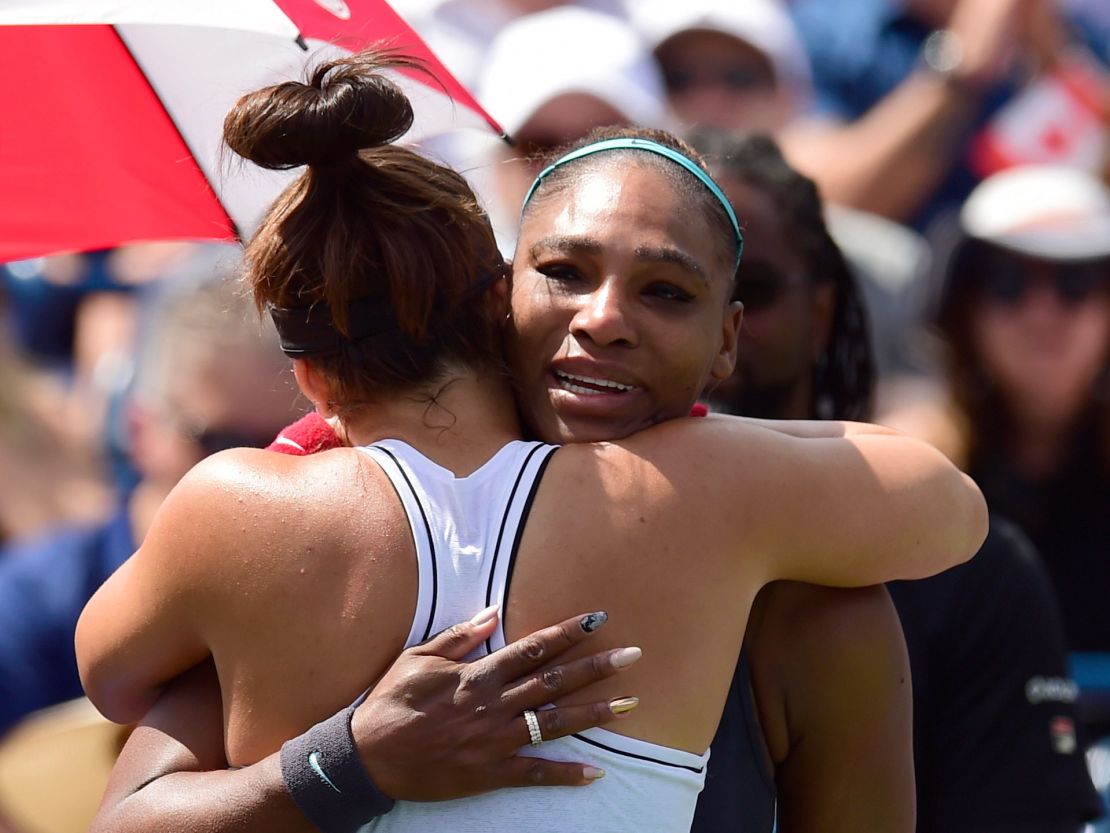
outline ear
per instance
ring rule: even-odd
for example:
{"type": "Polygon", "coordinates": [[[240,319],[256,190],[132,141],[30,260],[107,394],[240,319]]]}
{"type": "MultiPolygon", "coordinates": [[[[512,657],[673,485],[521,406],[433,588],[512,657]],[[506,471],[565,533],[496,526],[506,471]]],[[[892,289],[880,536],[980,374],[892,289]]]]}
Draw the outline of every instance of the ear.
{"type": "Polygon", "coordinates": [[[509,316],[510,310],[511,284],[511,263],[506,262],[503,277],[494,282],[488,289],[488,301],[491,306],[491,311],[494,321],[501,321],[509,316]]]}
{"type": "Polygon", "coordinates": [[[303,395],[312,402],[317,412],[325,419],[334,416],[335,412],[332,403],[331,386],[326,377],[309,361],[305,359],[293,359],[293,371],[298,386],[303,395]]]}
{"type": "Polygon", "coordinates": [[[737,355],[738,338],[743,317],[743,304],[738,301],[732,301],[725,308],[722,323],[721,344],[711,366],[710,373],[711,384],[715,385],[729,378],[734,371],[737,355]]]}
{"type": "Polygon", "coordinates": [[[817,283],[812,294],[813,302],[813,311],[811,345],[811,356],[815,362],[827,349],[830,337],[837,297],[837,292],[834,282],[830,280],[817,283]]]}

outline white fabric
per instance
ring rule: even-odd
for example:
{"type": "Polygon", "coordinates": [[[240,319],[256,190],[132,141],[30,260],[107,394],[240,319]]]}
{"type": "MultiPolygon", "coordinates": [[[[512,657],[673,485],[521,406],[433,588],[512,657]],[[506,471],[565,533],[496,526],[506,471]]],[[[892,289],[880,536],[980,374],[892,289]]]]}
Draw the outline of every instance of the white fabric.
{"type": "Polygon", "coordinates": [[[297,28],[272,0],[115,0],[96,2],[92,0],[5,0],[0,7],[0,25],[87,24],[165,24],[231,28],[296,38],[297,28]]]}
{"type": "Polygon", "coordinates": [[[969,235],[1030,256],[1058,260],[1078,260],[1110,256],[1110,188],[1090,174],[1077,168],[1052,165],[1030,165],[1011,168],[995,174],[980,183],[965,201],[960,214],[961,227],[969,235]]]}
{"type": "MultiPolygon", "coordinates": [[[[307,38],[307,51],[297,43],[298,29],[272,0],[4,0],[0,5],[0,25],[112,24],[146,77],[244,240],[254,232],[268,206],[302,170],[268,171],[243,162],[222,144],[223,117],[242,94],[271,84],[306,78],[306,68],[347,53],[333,44],[307,38]]],[[[402,142],[413,147],[430,137],[463,128],[490,130],[483,117],[468,107],[454,102],[434,81],[421,82],[399,73],[389,73],[410,99],[416,120],[402,142]]],[[[329,9],[336,0],[313,0],[329,9]]]]}
{"type": "MultiPolygon", "coordinates": [[[[416,545],[421,582],[408,647],[496,602],[502,605],[519,534],[544,465],[554,448],[541,443],[510,442],[473,474],[460,479],[400,441],[385,441],[362,450],[378,461],[402,498],[416,545]]],[[[512,789],[450,802],[398,802],[391,812],[361,829],[365,833],[431,833],[448,830],[452,833],[565,833],[569,831],[598,831],[660,833],[689,830],[709,754],[697,755],[598,729],[520,749],[520,755],[591,764],[606,771],[605,777],[588,787],[512,789]]],[[[489,643],[495,651],[506,643],[500,627],[489,643]]],[[[481,647],[474,656],[486,654],[481,647]]]]}
{"type": "MultiPolygon", "coordinates": [[[[228,212],[246,238],[255,230],[266,208],[302,170],[270,171],[244,164],[221,144],[224,115],[241,95],[270,83],[304,79],[305,68],[344,54],[338,47],[309,39],[307,53],[291,39],[239,30],[147,25],[123,25],[117,29],[138,64],[142,68],[228,212]]],[[[483,120],[469,108],[455,104],[439,90],[396,73],[389,73],[410,99],[416,119],[403,142],[414,145],[431,133],[462,127],[487,129],[483,120]]]]}
{"type": "Polygon", "coordinates": [[[793,89],[796,93],[807,97],[811,91],[812,81],[809,60],[786,6],[779,0],[671,0],[625,0],[630,19],[635,27],[642,32],[651,48],[655,49],[666,40],[681,32],[693,30],[706,30],[720,32],[745,42],[766,55],[773,65],[778,82],[793,89]]]}
{"type": "Polygon", "coordinates": [[[559,6],[547,11],[521,17],[504,27],[490,46],[477,87],[478,98],[511,136],[521,128],[547,103],[565,94],[580,93],[602,100],[633,124],[656,128],[664,122],[666,97],[661,72],[644,43],[626,21],[608,14],[577,6],[559,6]]]}

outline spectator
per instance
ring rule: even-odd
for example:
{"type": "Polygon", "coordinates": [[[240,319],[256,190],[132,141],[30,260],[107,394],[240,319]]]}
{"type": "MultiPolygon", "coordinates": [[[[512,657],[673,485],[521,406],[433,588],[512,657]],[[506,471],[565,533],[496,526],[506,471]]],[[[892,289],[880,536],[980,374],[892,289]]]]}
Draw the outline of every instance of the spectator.
{"type": "Polygon", "coordinates": [[[1003,172],[983,182],[969,198],[960,215],[960,233],[945,269],[946,288],[938,317],[950,350],[950,435],[956,442],[950,453],[980,482],[994,510],[1020,520],[1042,554],[1060,597],[1071,650],[1110,652],[1110,609],[1105,600],[1110,582],[1110,519],[1105,508],[1110,505],[1110,374],[1110,190],[1090,176],[1074,170],[1036,167],[1003,172]]]}
{"type": "Polygon", "coordinates": [[[902,4],[883,0],[795,0],[792,10],[812,63],[817,87],[817,113],[783,138],[789,158],[818,180],[827,199],[923,227],[942,210],[957,209],[982,173],[973,169],[971,147],[1003,141],[1027,142],[1052,128],[1052,146],[1066,151],[1089,140],[1091,129],[1098,131],[1096,94],[1070,113],[1085,117],[1064,120],[1055,109],[1036,109],[1009,127],[988,122],[1029,83],[1055,84],[1060,71],[1070,79],[1095,73],[1098,88],[1105,74],[1073,59],[1069,50],[1075,39],[1052,0],[907,0],[902,4]]]}
{"type": "MultiPolygon", "coordinates": [[[[135,550],[163,498],[185,472],[205,455],[226,446],[266,445],[293,413],[292,385],[281,378],[284,366],[273,340],[261,338],[259,326],[242,319],[246,308],[225,280],[166,287],[148,322],[142,361],[133,395],[130,423],[133,458],[143,480],[112,514],[95,524],[62,528],[10,545],[0,555],[0,734],[29,712],[81,695],[74,654],[73,633],[81,609],[100,583],[135,550]]],[[[202,268],[211,268],[211,261],[205,257],[202,268]]]]}
{"type": "Polygon", "coordinates": [[[665,120],[665,97],[660,72],[636,32],[622,19],[584,8],[561,7],[520,19],[504,28],[490,46],[477,89],[479,100],[517,142],[514,149],[498,147],[490,212],[503,250],[511,250],[524,194],[538,171],[537,160],[550,151],[581,138],[594,127],[613,125],[659,126],[665,120]]]}
{"type": "Polygon", "coordinates": [[[745,0],[742,4],[725,0],[627,0],[628,13],[634,25],[645,37],[663,71],[669,103],[680,128],[705,127],[751,132],[774,132],[783,126],[808,104],[812,91],[808,59],[787,11],[778,0],[745,0]]]}
{"type": "MultiPolygon", "coordinates": [[[[1030,833],[1072,833],[1101,811],[1087,775],[1075,721],[1075,684],[1067,678],[1065,649],[1059,613],[1045,572],[1027,539],[1009,523],[993,517],[991,532],[976,558],[931,579],[890,585],[906,637],[914,683],[914,742],[919,833],[952,833],[1021,830],[1030,833]]],[[[738,140],[709,134],[696,142],[711,158],[718,180],[747,224],[749,248],[739,274],[737,297],[745,302],[745,321],[740,340],[736,375],[714,393],[714,406],[729,412],[781,418],[868,418],[871,369],[863,310],[850,272],[822,224],[819,200],[811,182],[789,168],[769,138],[738,140]]]]}
{"type": "Polygon", "coordinates": [[[623,11],[618,0],[394,0],[393,4],[462,84],[471,88],[476,84],[489,46],[503,28],[518,18],[561,6],[576,5],[620,16],[623,11]]]}

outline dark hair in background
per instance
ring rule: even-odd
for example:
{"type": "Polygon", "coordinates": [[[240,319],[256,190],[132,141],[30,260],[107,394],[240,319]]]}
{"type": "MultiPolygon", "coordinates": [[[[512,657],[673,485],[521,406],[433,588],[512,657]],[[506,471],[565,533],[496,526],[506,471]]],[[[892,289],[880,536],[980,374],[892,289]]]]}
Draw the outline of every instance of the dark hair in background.
{"type": "Polygon", "coordinates": [[[344,336],[335,352],[310,358],[336,385],[337,407],[357,405],[384,394],[435,380],[452,361],[474,368],[501,367],[499,331],[480,289],[505,269],[487,218],[462,175],[395,144],[413,123],[413,110],[402,90],[382,72],[391,69],[421,70],[415,60],[386,51],[368,51],[319,65],[305,83],[286,82],[244,95],[225,117],[224,137],[231,150],[266,169],[286,169],[307,165],[306,169],[277,199],[246,248],[246,276],[258,307],[305,308],[326,304],[335,329],[344,336]],[[352,339],[348,308],[352,301],[368,302],[389,323],[373,335],[352,339]]]}
{"type": "MultiPolygon", "coordinates": [[[[957,411],[957,428],[964,446],[965,468],[975,470],[987,461],[1008,454],[1007,443],[1013,435],[1012,411],[1009,405],[990,381],[977,353],[972,332],[972,321],[976,314],[986,273],[996,261],[990,256],[1007,253],[989,242],[970,237],[954,222],[934,237],[942,293],[936,315],[937,326],[944,338],[946,376],[957,411]]],[[[1102,467],[1110,467],[1110,365],[1104,367],[1090,398],[1088,418],[1096,438],[1102,467]]],[[[1110,258],[1106,266],[1110,272],[1110,258]]]]}
{"type": "MultiPolygon", "coordinates": [[[[836,301],[828,344],[814,371],[810,417],[826,419],[866,420],[871,416],[875,371],[866,310],[860,290],[844,256],[827,229],[821,198],[814,182],[790,166],[773,140],[763,135],[740,136],[718,131],[704,131],[693,133],[689,140],[703,155],[716,176],[737,179],[762,191],[774,204],[786,236],[798,248],[813,282],[832,281],[836,290],[836,301]]],[[[742,261],[736,279],[743,281],[744,270],[742,261]]]]}
{"type": "MultiPolygon", "coordinates": [[[[731,222],[724,209],[710,191],[691,174],[673,161],[649,152],[631,148],[610,150],[594,155],[589,155],[560,166],[545,177],[523,210],[526,216],[533,206],[550,196],[578,183],[591,168],[622,161],[653,168],[671,179],[675,188],[690,204],[699,208],[709,223],[717,228],[721,242],[719,257],[731,269],[736,257],[736,239],[731,222]]],[[[610,126],[595,128],[580,139],[550,152],[540,161],[542,170],[566,154],[582,147],[610,139],[632,138],[649,140],[682,153],[706,172],[710,171],[700,153],[686,142],[670,133],[659,129],[610,126]]]]}

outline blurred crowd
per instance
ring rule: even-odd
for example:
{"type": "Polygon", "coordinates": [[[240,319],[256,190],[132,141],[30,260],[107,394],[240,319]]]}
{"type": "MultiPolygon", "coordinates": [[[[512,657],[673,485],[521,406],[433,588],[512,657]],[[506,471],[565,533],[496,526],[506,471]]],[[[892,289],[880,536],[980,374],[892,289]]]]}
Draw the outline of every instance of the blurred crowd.
{"type": "MultiPolygon", "coordinates": [[[[424,149],[464,171],[487,206],[505,252],[510,254],[523,195],[537,171],[535,158],[604,124],[666,127],[701,149],[736,208],[748,240],[736,290],[746,313],[736,374],[709,405],[751,416],[874,419],[932,441],[976,478],[1013,556],[973,560],[976,571],[921,591],[893,588],[909,641],[916,687],[930,696],[937,725],[918,727],[918,756],[950,754],[962,735],[970,756],[994,740],[990,768],[1003,769],[1015,743],[1041,743],[1054,755],[1087,756],[1094,785],[1110,796],[1110,685],[1110,3],[1089,0],[392,0],[395,6],[513,139],[511,144],[478,132],[433,137],[424,149]],[[998,682],[985,655],[1019,668],[1022,650],[1058,652],[1061,673],[1019,683],[1029,703],[1067,706],[1039,739],[1012,735],[946,691],[998,682]],[[812,211],[794,183],[795,170],[816,183],[824,205],[812,211]]],[[[134,550],[160,500],[193,463],[222,447],[264,445],[305,410],[272,334],[235,286],[237,246],[153,242],[6,264],[0,274],[0,745],[34,712],[79,696],[71,634],[84,600],[134,550]]],[[[1002,781],[1000,801],[1016,801],[1027,783],[1002,781]]],[[[938,784],[954,763],[917,763],[938,784]]],[[[0,761],[0,830],[7,796],[0,761]]]]}

